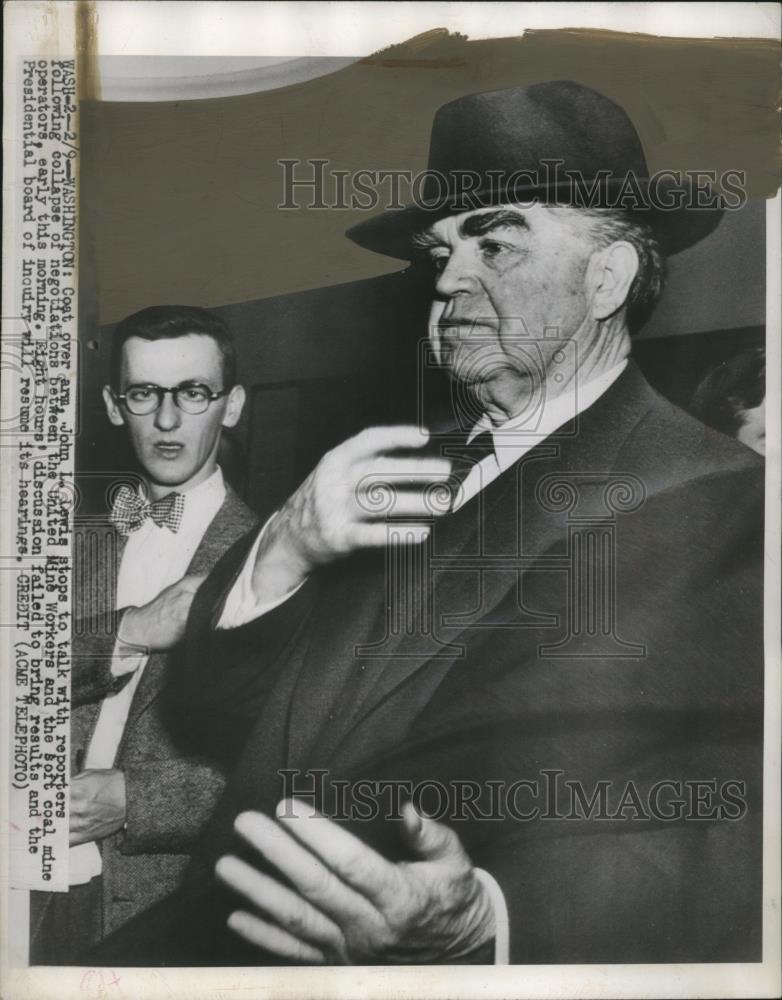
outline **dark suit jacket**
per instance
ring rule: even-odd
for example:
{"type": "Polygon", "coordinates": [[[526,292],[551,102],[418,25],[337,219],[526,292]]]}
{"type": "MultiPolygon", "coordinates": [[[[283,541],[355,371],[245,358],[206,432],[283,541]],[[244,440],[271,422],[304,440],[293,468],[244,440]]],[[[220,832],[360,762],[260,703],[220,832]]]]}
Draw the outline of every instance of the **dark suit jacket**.
{"type": "Polygon", "coordinates": [[[250,543],[235,545],[200,591],[190,616],[187,660],[180,664],[172,701],[211,747],[236,763],[226,791],[205,833],[189,884],[91,959],[116,964],[261,964],[275,960],[241,945],[222,929],[231,902],[210,876],[215,857],[237,847],[230,828],[237,813],[250,807],[270,813],[287,790],[283,770],[327,770],[315,798],[333,816],[336,801],[355,833],[391,858],[403,858],[396,823],[372,808],[365,781],[406,781],[436,813],[445,793],[444,821],[454,825],[474,862],[497,877],[509,905],[512,963],[754,961],[760,959],[762,706],[762,464],[752,452],[703,427],[653,392],[633,365],[576,423],[543,442],[460,510],[436,523],[431,548],[434,569],[422,583],[411,583],[401,615],[395,612],[394,588],[412,565],[403,550],[353,557],[316,576],[281,608],[239,629],[220,633],[213,626],[250,543]],[[340,801],[333,780],[352,782],[340,801]],[[563,795],[554,803],[548,794],[554,782],[563,795]],[[493,786],[500,797],[498,808],[486,797],[493,786]]]}
{"type": "MultiPolygon", "coordinates": [[[[131,705],[114,766],[124,771],[127,796],[127,828],[100,842],[103,863],[102,886],[102,934],[108,934],[176,888],[189,860],[189,851],[224,788],[225,778],[219,765],[206,754],[183,744],[161,713],[161,697],[169,656],[158,652],[149,657],[131,705]]],[[[125,541],[106,521],[84,529],[78,545],[81,561],[77,567],[74,606],[71,742],[71,769],[74,774],[83,769],[84,760],[104,696],[120,689],[133,674],[115,678],[110,670],[117,629],[124,611],[114,612],[117,577],[125,541]]],[[[256,517],[228,485],[226,498],[205,532],[186,573],[207,574],[228,548],[258,523],[256,517]]]]}

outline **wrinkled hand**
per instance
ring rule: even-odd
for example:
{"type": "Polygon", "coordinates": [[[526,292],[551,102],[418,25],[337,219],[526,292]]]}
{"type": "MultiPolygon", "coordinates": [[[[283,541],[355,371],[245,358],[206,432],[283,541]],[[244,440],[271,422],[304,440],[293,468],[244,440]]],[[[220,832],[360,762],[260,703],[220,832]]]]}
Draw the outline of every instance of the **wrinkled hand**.
{"type": "Polygon", "coordinates": [[[145,651],[153,652],[171,649],[183,638],[190,608],[196,591],[206,577],[202,575],[187,575],[163,590],[157,597],[143,606],[127,608],[121,620],[118,638],[122,644],[134,652],[145,651]]]}
{"type": "Polygon", "coordinates": [[[287,878],[292,888],[254,869],[233,855],[219,859],[216,874],[255,909],[232,912],[227,925],[246,940],[286,959],[310,963],[339,964],[397,963],[416,964],[450,960],[469,954],[495,937],[494,917],[487,891],[477,877],[457,835],[450,828],[418,814],[409,802],[403,809],[403,826],[406,839],[421,861],[392,864],[347,831],[300,802],[285,799],[277,807],[277,822],[258,812],[243,813],[236,819],[235,829],[287,878]]]}
{"type": "Polygon", "coordinates": [[[94,769],[83,771],[72,778],[70,786],[70,831],[69,842],[71,846],[101,839],[121,829],[126,821],[126,792],[124,772],[115,769],[94,769]]]}
{"type": "Polygon", "coordinates": [[[360,549],[385,546],[389,540],[389,517],[406,519],[396,530],[400,541],[413,544],[422,542],[430,534],[432,518],[448,512],[451,497],[446,487],[436,489],[450,477],[451,462],[435,457],[393,453],[423,447],[429,440],[428,433],[410,425],[367,429],[328,452],[270,522],[258,550],[253,575],[253,589],[259,601],[276,599],[293,589],[315,569],[360,549]]]}

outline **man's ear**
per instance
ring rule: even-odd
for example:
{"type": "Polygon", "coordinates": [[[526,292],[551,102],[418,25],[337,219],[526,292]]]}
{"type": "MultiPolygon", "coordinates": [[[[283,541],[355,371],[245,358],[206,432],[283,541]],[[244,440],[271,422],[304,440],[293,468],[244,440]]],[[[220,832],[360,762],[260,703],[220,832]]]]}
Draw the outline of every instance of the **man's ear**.
{"type": "Polygon", "coordinates": [[[122,426],[125,422],[120,408],[117,404],[109,386],[105,385],[102,390],[103,399],[109,421],[116,426],[122,426]]]}
{"type": "Polygon", "coordinates": [[[597,320],[604,320],[614,314],[625,304],[633,281],[638,271],[639,261],[637,251],[628,241],[617,241],[594,256],[591,263],[593,269],[592,278],[594,290],[591,297],[593,318],[597,320]]]}
{"type": "Polygon", "coordinates": [[[246,397],[244,387],[240,385],[235,385],[230,391],[227,398],[227,403],[225,413],[222,422],[222,426],[227,427],[234,427],[238,422],[242,412],[246,397]]]}

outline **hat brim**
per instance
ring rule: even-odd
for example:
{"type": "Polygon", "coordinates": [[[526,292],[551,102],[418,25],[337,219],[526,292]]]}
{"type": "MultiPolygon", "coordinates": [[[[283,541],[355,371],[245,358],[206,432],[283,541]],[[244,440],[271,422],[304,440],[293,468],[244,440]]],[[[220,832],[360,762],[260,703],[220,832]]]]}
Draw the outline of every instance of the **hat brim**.
{"type": "MultiPolygon", "coordinates": [[[[359,246],[377,253],[408,261],[416,256],[412,241],[413,236],[445,217],[509,202],[522,205],[536,202],[563,206],[573,205],[571,185],[558,188],[515,188],[511,198],[506,190],[474,191],[434,201],[424,201],[399,209],[388,210],[350,228],[345,235],[359,246]]],[[[669,256],[691,247],[712,233],[718,225],[725,211],[722,206],[665,208],[652,204],[652,199],[648,198],[649,184],[645,180],[638,188],[646,200],[644,208],[635,205],[632,199],[623,205],[612,199],[620,190],[619,181],[602,186],[597,203],[589,207],[623,209],[650,226],[657,236],[663,253],[669,256]]],[[[684,202],[692,202],[693,192],[686,183],[664,186],[657,184],[654,199],[661,201],[675,190],[684,202]]]]}

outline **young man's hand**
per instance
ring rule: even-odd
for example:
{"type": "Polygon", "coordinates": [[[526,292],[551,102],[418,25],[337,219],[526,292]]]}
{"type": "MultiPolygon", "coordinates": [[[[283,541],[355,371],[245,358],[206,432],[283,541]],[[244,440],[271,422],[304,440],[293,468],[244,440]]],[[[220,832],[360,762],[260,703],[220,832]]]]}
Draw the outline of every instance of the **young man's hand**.
{"type": "Polygon", "coordinates": [[[116,769],[92,769],[83,771],[72,778],[70,785],[70,830],[69,843],[73,846],[87,842],[100,840],[121,829],[126,821],[126,791],[124,773],[116,769]]]}
{"type": "Polygon", "coordinates": [[[202,575],[187,575],[163,590],[155,599],[140,607],[130,607],[125,610],[120,625],[118,639],[122,646],[126,647],[128,653],[153,652],[169,650],[183,639],[190,608],[196,591],[206,577],[202,575]]]}

